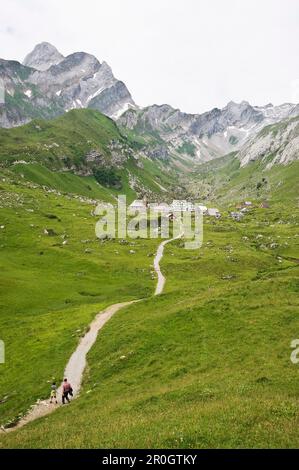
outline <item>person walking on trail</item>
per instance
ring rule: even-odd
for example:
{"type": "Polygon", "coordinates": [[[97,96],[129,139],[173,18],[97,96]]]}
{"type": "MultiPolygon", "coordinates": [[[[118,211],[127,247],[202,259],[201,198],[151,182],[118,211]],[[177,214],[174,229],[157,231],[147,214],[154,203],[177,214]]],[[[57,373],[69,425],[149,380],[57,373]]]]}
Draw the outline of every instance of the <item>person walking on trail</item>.
{"type": "Polygon", "coordinates": [[[68,381],[66,377],[63,382],[62,397],[62,404],[65,404],[65,400],[69,403],[70,403],[69,396],[73,396],[73,390],[70,383],[68,381]]]}
{"type": "Polygon", "coordinates": [[[53,382],[51,386],[50,403],[54,402],[52,401],[54,400],[56,404],[58,403],[57,398],[57,389],[56,382],[53,382]]]}

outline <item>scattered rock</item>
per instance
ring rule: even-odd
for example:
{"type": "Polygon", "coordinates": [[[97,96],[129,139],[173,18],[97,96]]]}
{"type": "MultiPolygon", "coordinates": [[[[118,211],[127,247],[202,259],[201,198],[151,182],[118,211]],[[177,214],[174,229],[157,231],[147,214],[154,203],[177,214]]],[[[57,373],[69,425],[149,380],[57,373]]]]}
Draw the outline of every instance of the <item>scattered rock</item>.
{"type": "Polygon", "coordinates": [[[9,396],[7,396],[9,395],[5,396],[1,399],[0,400],[0,404],[4,403],[8,400],[9,396]]]}
{"type": "Polygon", "coordinates": [[[231,280],[237,278],[235,277],[237,276],[233,275],[227,274],[229,275],[222,275],[221,279],[222,278],[224,280],[231,280]]]}
{"type": "Polygon", "coordinates": [[[270,246],[271,249],[274,249],[278,247],[279,245],[276,243],[271,243],[270,246]]]}
{"type": "Polygon", "coordinates": [[[50,236],[55,236],[57,235],[55,231],[53,229],[49,229],[45,228],[44,230],[44,234],[50,236]]]}

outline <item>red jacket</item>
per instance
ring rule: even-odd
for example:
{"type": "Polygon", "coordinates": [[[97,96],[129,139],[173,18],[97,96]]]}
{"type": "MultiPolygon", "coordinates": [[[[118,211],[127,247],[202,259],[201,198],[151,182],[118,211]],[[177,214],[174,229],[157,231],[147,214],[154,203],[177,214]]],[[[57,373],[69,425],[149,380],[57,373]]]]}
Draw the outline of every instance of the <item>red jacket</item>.
{"type": "Polygon", "coordinates": [[[63,392],[69,392],[71,389],[72,388],[70,383],[68,382],[64,382],[63,385],[63,392]]]}

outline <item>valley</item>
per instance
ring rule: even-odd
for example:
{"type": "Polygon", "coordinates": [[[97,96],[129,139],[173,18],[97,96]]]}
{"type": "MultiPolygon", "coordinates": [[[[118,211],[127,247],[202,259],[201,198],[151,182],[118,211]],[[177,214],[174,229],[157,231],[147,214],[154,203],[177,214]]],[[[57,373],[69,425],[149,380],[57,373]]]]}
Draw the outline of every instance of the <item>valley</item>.
{"type": "MultiPolygon", "coordinates": [[[[6,362],[0,365],[0,448],[223,448],[298,447],[298,365],[290,360],[291,344],[298,335],[299,183],[298,104],[256,106],[244,101],[198,114],[187,114],[166,104],[138,107],[124,83],[116,79],[107,63],[81,51],[64,56],[49,43],[40,43],[22,63],[0,59],[0,79],[4,81],[6,102],[0,105],[0,339],[4,341],[6,362]],[[156,238],[96,238],[97,203],[117,205],[118,195],[125,195],[129,204],[184,202],[184,207],[200,204],[204,207],[202,247],[187,251],[183,234],[169,242],[156,238]],[[26,419],[37,407],[46,406],[53,379],[59,384],[67,372],[81,392],[70,405],[26,419]],[[65,373],[65,365],[85,340],[89,346],[81,357],[76,356],[65,373]],[[97,338],[92,333],[100,326],[97,338]]],[[[162,215],[172,222],[176,213],[167,211],[162,215]]]]}
{"type": "MultiPolygon", "coordinates": [[[[271,436],[271,447],[297,446],[297,415],[296,366],[290,362],[290,342],[298,333],[298,264],[290,259],[298,252],[298,220],[291,207],[253,208],[240,223],[236,223],[224,212],[220,220],[205,219],[203,247],[199,250],[185,250],[179,240],[166,247],[162,268],[167,278],[165,293],[155,298],[150,297],[155,287],[149,271],[152,260],[147,254],[156,250],[157,241],[137,240],[133,246],[136,254],[130,254],[130,247],[113,240],[102,243],[93,240],[87,245],[77,239],[78,202],[68,201],[69,209],[60,214],[58,205],[61,198],[51,196],[61,222],[50,222],[54,229],[61,225],[67,229],[69,244],[62,247],[54,246],[57,237],[42,236],[36,247],[30,223],[41,224],[40,215],[18,208],[23,235],[10,236],[12,244],[6,246],[6,257],[18,253],[18,268],[10,262],[5,268],[7,281],[18,276],[16,301],[11,295],[11,304],[1,327],[6,344],[8,357],[15,362],[18,357],[26,376],[5,363],[6,372],[1,379],[1,396],[7,395],[13,382],[14,390],[2,406],[2,416],[14,418],[17,408],[24,411],[39,398],[47,398],[48,380],[61,377],[63,366],[94,314],[110,303],[144,297],[149,299],[119,311],[104,327],[88,356],[88,364],[80,397],[67,408],[57,410],[54,414],[31,423],[21,429],[0,437],[1,447],[47,447],[49,431],[52,436],[51,447],[130,447],[134,446],[185,447],[254,447],[269,445],[269,432],[271,436]],[[28,246],[31,239],[30,263],[26,263],[25,254],[19,247],[26,236],[28,246]],[[38,276],[39,280],[36,293],[30,287],[30,297],[26,296],[26,284],[38,276]],[[65,433],[70,426],[75,426],[78,433],[65,433]],[[46,262],[47,270],[44,264],[33,262],[36,256],[46,262]],[[85,245],[94,251],[85,254],[85,245]]],[[[83,223],[85,238],[91,237],[93,221],[83,223]]],[[[81,214],[89,220],[87,206],[81,214]]]]}

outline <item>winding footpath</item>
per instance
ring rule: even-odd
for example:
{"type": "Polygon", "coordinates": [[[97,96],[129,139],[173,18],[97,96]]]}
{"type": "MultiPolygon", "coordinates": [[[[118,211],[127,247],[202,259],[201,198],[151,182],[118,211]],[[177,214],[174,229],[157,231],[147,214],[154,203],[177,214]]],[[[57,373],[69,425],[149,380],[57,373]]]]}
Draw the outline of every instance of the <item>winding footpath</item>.
{"type": "Polygon", "coordinates": [[[165,245],[173,241],[182,237],[182,233],[177,236],[177,237],[163,241],[159,246],[154,260],[154,268],[157,274],[158,278],[156,289],[154,295],[158,295],[162,293],[165,285],[166,279],[162,273],[160,268],[160,264],[159,264],[163,256],[164,250],[165,245]]]}
{"type": "MultiPolygon", "coordinates": [[[[115,304],[108,307],[104,310],[98,313],[90,325],[88,331],[80,341],[76,349],[69,359],[64,372],[64,377],[67,377],[74,390],[74,397],[78,396],[80,391],[84,372],[86,365],[86,357],[89,351],[95,342],[97,338],[98,333],[112,316],[122,308],[141,301],[145,299],[139,299],[115,304]]],[[[1,429],[5,433],[13,431],[41,417],[49,414],[56,410],[59,405],[49,403],[49,400],[39,400],[17,424],[11,428],[1,429]]],[[[163,257],[164,249],[165,245],[181,237],[182,233],[176,237],[163,241],[159,246],[154,259],[154,268],[158,278],[154,296],[158,295],[162,293],[167,278],[161,273],[160,262],[163,257]]],[[[61,400],[62,392],[62,383],[57,392],[58,400],[61,400]]]]}

